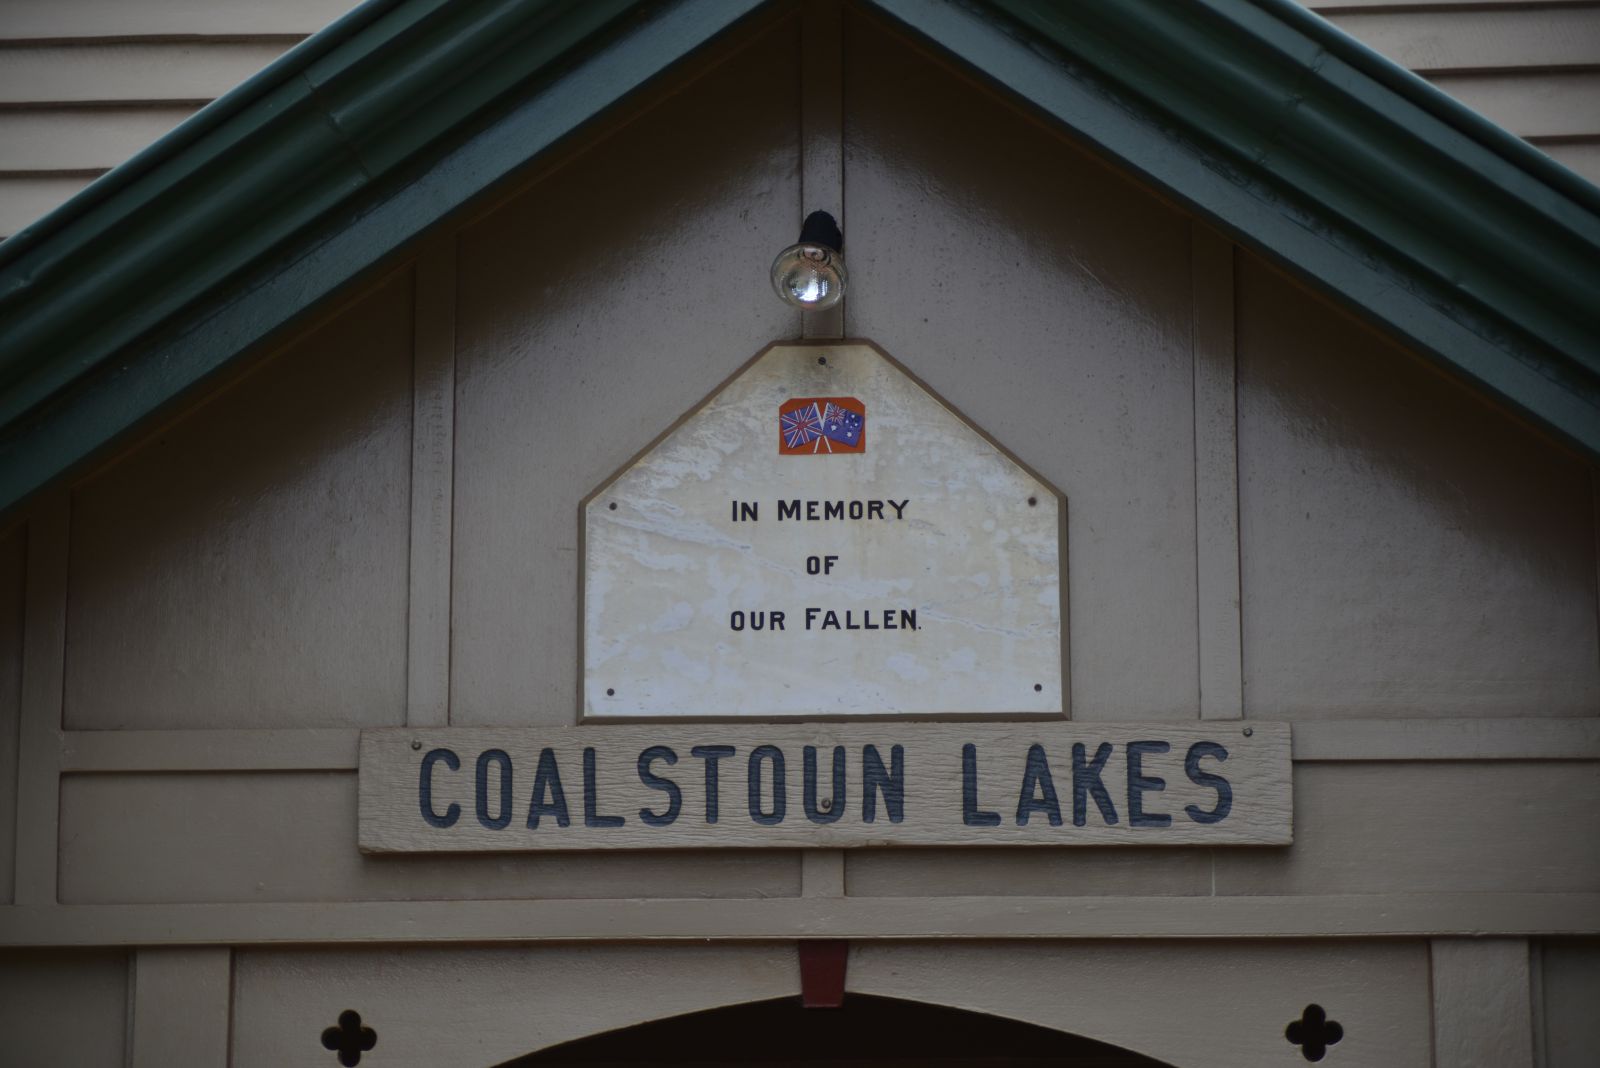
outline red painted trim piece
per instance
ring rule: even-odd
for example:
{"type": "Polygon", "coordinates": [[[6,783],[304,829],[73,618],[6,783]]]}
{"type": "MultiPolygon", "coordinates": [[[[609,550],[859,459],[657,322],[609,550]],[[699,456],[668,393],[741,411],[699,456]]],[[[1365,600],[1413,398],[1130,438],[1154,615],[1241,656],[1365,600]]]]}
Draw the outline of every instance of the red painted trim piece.
{"type": "Polygon", "coordinates": [[[806,1008],[839,1008],[843,1004],[849,944],[848,940],[807,940],[798,943],[802,991],[802,1005],[806,1008]]]}

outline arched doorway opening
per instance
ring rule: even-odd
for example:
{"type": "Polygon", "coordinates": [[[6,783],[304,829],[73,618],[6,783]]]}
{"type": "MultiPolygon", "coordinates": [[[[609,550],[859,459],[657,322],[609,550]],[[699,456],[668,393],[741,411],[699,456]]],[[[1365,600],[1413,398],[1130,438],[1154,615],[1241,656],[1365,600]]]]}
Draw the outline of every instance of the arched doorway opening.
{"type": "Polygon", "coordinates": [[[1173,1068],[1163,1063],[1101,1042],[1005,1018],[936,1005],[865,995],[851,995],[839,1009],[805,1009],[795,997],[736,1005],[659,1020],[570,1042],[502,1064],[501,1068],[625,1068],[650,1064],[705,1065],[760,1064],[799,1068],[852,1068],[889,1064],[934,1064],[944,1068],[1032,1068],[1048,1064],[1060,1068],[1173,1068]]]}

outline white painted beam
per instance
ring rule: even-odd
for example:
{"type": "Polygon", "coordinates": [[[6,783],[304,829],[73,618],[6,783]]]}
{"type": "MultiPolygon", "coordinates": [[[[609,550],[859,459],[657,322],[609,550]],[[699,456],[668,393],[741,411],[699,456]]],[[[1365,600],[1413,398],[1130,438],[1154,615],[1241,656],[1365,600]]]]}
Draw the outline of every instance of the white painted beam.
{"type": "Polygon", "coordinates": [[[1238,718],[1244,715],[1242,653],[1236,382],[1234,326],[1233,244],[1211,228],[1197,221],[1191,224],[1191,276],[1193,311],[1194,444],[1199,710],[1202,719],[1238,718]]]}
{"type": "Polygon", "coordinates": [[[53,904],[57,898],[57,857],[59,814],[59,773],[63,705],[70,497],[61,489],[37,504],[28,523],[21,710],[19,730],[16,820],[15,901],[19,906],[53,904]]]}
{"type": "Polygon", "coordinates": [[[740,941],[808,938],[893,939],[1233,939],[1576,935],[1600,935],[1600,893],[1427,893],[1423,894],[1196,897],[951,897],[935,898],[615,899],[258,903],[171,905],[19,906],[0,908],[0,946],[221,945],[542,941],[740,941]]]}
{"type": "MultiPolygon", "coordinates": [[[[1600,760],[1600,717],[1532,717],[1524,718],[1426,718],[1379,720],[1300,720],[1292,723],[1293,758],[1295,762],[1502,760],[1600,760]]],[[[347,728],[136,731],[68,731],[59,736],[61,771],[69,772],[344,770],[357,769],[360,730],[347,728]]]]}
{"type": "Polygon", "coordinates": [[[453,232],[425,243],[414,268],[414,351],[408,648],[407,725],[425,727],[449,724],[454,446],[456,246],[453,232]]]}
{"type": "MultiPolygon", "coordinates": [[[[844,211],[843,180],[843,80],[841,8],[837,0],[823,0],[802,6],[800,111],[801,137],[801,217],[819,209],[833,215],[845,235],[845,261],[847,271],[849,241],[844,211]]],[[[825,311],[802,313],[802,338],[837,339],[844,337],[845,312],[849,291],[841,303],[825,311]]]]}

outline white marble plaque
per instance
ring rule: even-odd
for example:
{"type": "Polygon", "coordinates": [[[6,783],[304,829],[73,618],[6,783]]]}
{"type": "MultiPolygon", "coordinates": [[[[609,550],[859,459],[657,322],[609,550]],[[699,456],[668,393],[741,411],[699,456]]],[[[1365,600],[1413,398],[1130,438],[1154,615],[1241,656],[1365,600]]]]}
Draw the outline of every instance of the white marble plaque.
{"type": "Polygon", "coordinates": [[[880,714],[1063,713],[1063,499],[869,344],[779,345],[766,351],[584,503],[583,712],[586,717],[752,717],[880,714]]]}

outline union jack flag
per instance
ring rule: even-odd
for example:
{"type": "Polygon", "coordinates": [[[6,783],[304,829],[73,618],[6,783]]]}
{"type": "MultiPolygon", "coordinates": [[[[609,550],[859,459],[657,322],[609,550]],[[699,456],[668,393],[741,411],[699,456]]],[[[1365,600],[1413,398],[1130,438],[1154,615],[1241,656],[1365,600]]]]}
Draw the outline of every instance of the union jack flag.
{"type": "Polygon", "coordinates": [[[822,418],[816,404],[812,405],[781,413],[780,422],[784,443],[789,449],[797,448],[811,442],[822,434],[822,418]]]}

